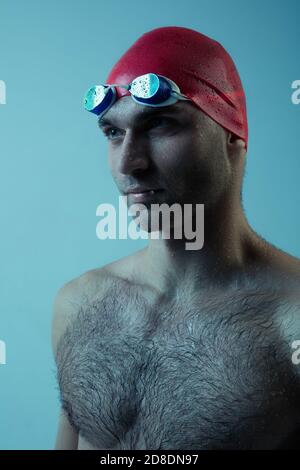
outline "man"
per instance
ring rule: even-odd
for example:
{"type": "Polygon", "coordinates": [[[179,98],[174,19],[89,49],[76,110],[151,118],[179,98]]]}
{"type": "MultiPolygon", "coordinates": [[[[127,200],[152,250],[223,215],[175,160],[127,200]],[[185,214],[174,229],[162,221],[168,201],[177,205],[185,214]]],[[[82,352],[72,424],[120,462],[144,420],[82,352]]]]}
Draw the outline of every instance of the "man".
{"type": "MultiPolygon", "coordinates": [[[[153,204],[204,204],[205,224],[204,246],[198,250],[186,250],[186,239],[173,236],[176,223],[171,224],[171,238],[150,239],[147,247],[123,259],[86,273],[65,285],[59,292],[55,302],[53,328],[53,347],[57,364],[62,410],[56,447],[60,449],[260,449],[295,448],[300,442],[300,367],[293,358],[300,337],[299,298],[300,261],[269,244],[254,232],[247,221],[242,208],[241,191],[248,139],[245,98],[239,77],[231,58],[219,43],[193,30],[167,26],[146,33],[125,53],[112,70],[104,86],[95,87],[86,94],[86,108],[99,116],[99,124],[109,141],[109,163],[112,175],[121,194],[128,196],[128,205],[144,203],[144,223],[151,221],[153,204]]],[[[162,223],[158,230],[165,232],[162,223]]]]}

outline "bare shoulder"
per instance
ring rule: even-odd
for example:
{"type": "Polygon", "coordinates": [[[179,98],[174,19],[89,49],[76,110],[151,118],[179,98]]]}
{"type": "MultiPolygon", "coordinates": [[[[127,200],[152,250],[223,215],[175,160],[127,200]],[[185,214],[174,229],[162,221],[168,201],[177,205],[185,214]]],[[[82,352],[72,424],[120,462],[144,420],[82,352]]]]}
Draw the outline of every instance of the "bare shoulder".
{"type": "Polygon", "coordinates": [[[298,277],[288,277],[287,281],[288,283],[288,288],[285,289],[280,298],[278,311],[277,312],[277,318],[279,322],[281,333],[283,336],[289,338],[289,340],[300,340],[300,282],[298,277]]]}
{"type": "Polygon", "coordinates": [[[98,299],[105,295],[108,290],[116,279],[128,280],[128,282],[134,282],[134,276],[133,272],[141,252],[137,252],[108,264],[102,267],[90,270],[75,278],[68,282],[59,289],[54,300],[52,328],[52,344],[54,355],[56,355],[57,347],[60,339],[63,335],[68,325],[72,322],[82,306],[90,301],[97,296],[98,299]]]}
{"type": "Polygon", "coordinates": [[[290,345],[292,341],[300,339],[300,275],[296,268],[294,271],[286,269],[274,270],[272,268],[268,270],[263,270],[256,276],[250,275],[246,280],[244,286],[246,297],[250,291],[253,296],[253,303],[257,302],[257,306],[261,306],[261,311],[271,318],[276,326],[278,336],[278,340],[282,340],[290,345]]]}
{"type": "Polygon", "coordinates": [[[297,280],[293,286],[293,288],[286,292],[281,296],[275,318],[278,329],[278,341],[280,342],[285,353],[284,357],[288,359],[286,363],[287,368],[286,370],[291,372],[296,380],[298,385],[300,384],[300,336],[300,285],[297,280]]]}
{"type": "Polygon", "coordinates": [[[108,265],[100,268],[87,271],[78,277],[68,282],[59,289],[54,300],[53,310],[52,331],[52,346],[55,357],[57,348],[60,339],[63,335],[68,325],[72,322],[82,306],[90,301],[93,297],[97,296],[98,298],[105,294],[110,285],[113,274],[108,265]]]}
{"type": "Polygon", "coordinates": [[[105,268],[94,269],[84,273],[78,277],[71,280],[61,287],[57,293],[54,302],[53,309],[52,332],[52,344],[54,355],[56,355],[57,346],[60,339],[70,322],[71,322],[83,303],[94,294],[101,289],[106,278],[105,268]]]}

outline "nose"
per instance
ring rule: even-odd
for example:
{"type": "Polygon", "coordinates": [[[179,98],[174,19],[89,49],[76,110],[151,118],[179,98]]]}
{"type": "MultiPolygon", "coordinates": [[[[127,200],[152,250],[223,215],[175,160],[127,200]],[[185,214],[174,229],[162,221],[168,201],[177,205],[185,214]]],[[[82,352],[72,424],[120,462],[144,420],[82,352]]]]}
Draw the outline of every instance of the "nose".
{"type": "Polygon", "coordinates": [[[127,132],[124,138],[120,148],[119,163],[119,169],[120,173],[125,174],[131,174],[140,171],[147,170],[149,166],[149,158],[147,150],[147,145],[145,141],[141,136],[137,136],[132,133],[127,132]]]}

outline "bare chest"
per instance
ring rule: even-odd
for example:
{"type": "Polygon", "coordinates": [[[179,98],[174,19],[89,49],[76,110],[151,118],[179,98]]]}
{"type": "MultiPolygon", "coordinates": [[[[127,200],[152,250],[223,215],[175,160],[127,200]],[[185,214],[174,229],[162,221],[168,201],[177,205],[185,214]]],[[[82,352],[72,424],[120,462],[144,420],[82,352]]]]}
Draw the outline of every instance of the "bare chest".
{"type": "Polygon", "coordinates": [[[219,297],[212,293],[201,297],[186,291],[172,299],[151,303],[135,288],[126,289],[121,283],[113,285],[104,297],[96,299],[80,311],[76,319],[67,331],[60,345],[58,375],[62,402],[82,436],[95,447],[105,449],[204,449],[227,448],[277,448],[283,445],[298,428],[297,414],[300,410],[298,381],[291,365],[289,343],[282,340],[276,316],[277,299],[267,294],[232,293],[219,297]]]}

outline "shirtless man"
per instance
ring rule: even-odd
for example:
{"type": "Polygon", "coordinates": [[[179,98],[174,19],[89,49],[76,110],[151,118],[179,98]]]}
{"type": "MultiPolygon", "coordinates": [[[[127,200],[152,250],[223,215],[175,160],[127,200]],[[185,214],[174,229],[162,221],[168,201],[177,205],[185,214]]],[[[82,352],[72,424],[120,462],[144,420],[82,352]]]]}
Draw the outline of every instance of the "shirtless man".
{"type": "Polygon", "coordinates": [[[150,239],[147,247],[125,258],[86,273],[61,288],[55,301],[53,327],[53,347],[57,366],[62,408],[56,449],[264,449],[297,448],[300,443],[300,366],[292,360],[294,342],[300,339],[300,306],[299,293],[300,261],[263,240],[248,224],[240,201],[247,146],[247,126],[244,93],[232,60],[220,44],[197,32],[183,28],[167,27],[154,30],[142,36],[118,61],[107,80],[107,84],[132,84],[135,78],[150,73],[174,81],[169,103],[160,97],[155,103],[147,97],[141,102],[138,88],[105,88],[107,94],[99,97],[100,89],[91,91],[85,106],[100,117],[99,125],[108,138],[110,170],[120,193],[128,195],[128,205],[141,200],[148,210],[153,203],[204,203],[205,226],[204,247],[199,250],[185,250],[185,239],[150,239]],[[114,97],[108,95],[109,90],[117,91],[114,97]],[[94,103],[87,102],[92,92],[94,103]],[[141,194],[146,188],[154,191],[141,194]]]}

